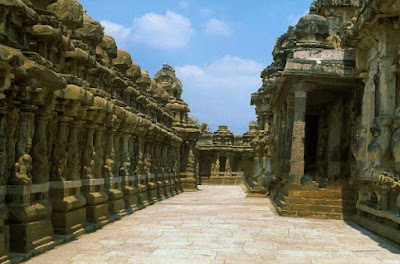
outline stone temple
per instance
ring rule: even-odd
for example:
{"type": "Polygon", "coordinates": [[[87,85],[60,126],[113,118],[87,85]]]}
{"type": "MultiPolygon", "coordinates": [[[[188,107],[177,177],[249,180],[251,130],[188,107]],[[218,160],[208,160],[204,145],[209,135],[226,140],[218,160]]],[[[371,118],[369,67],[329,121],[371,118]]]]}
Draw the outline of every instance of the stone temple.
{"type": "Polygon", "coordinates": [[[205,125],[198,126],[189,115],[190,109],[182,98],[183,86],[171,66],[164,64],[153,78],[133,60],[129,53],[118,48],[112,36],[106,35],[100,23],[89,16],[77,0],[0,0],[0,263],[17,263],[100,229],[130,214],[134,215],[153,204],[184,192],[196,195],[203,186],[219,184],[222,191],[228,185],[239,185],[250,199],[268,197],[273,209],[281,216],[314,219],[344,219],[400,246],[400,0],[319,0],[312,3],[309,12],[277,40],[273,52],[273,62],[260,73],[264,85],[248,97],[256,108],[257,122],[249,122],[249,131],[242,135],[234,135],[225,124],[211,134],[205,125]]]}

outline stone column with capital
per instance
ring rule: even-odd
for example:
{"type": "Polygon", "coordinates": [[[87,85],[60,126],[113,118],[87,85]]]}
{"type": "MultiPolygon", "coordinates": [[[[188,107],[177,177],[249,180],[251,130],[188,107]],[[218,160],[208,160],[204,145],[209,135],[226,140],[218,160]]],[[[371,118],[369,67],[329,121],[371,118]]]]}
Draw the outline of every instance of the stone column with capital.
{"type": "MultiPolygon", "coordinates": [[[[134,200],[134,193],[133,182],[131,173],[131,169],[132,163],[131,158],[129,154],[129,144],[130,136],[127,132],[122,135],[121,146],[121,164],[119,170],[119,175],[122,179],[123,196],[125,203],[125,210],[129,213],[131,213],[134,206],[136,206],[136,202],[134,200]]],[[[137,196],[136,199],[137,201],[137,196]]]]}
{"type": "Polygon", "coordinates": [[[180,173],[181,182],[183,190],[187,192],[194,192],[198,190],[197,187],[197,181],[195,173],[195,164],[196,160],[195,153],[195,142],[190,141],[186,143],[188,147],[187,155],[184,156],[184,160],[186,160],[184,168],[185,168],[185,171],[180,173]]]}
{"type": "MultiPolygon", "coordinates": [[[[86,220],[86,208],[83,207],[86,203],[86,198],[81,193],[82,182],[81,182],[79,170],[79,148],[77,140],[78,135],[78,131],[80,127],[80,122],[76,120],[69,123],[69,135],[66,136],[67,140],[67,146],[68,150],[65,163],[66,164],[62,179],[62,180],[50,181],[50,194],[52,198],[51,201],[53,210],[52,215],[52,222],[55,234],[64,235],[72,237],[83,233],[86,220]]],[[[60,129],[65,129],[65,122],[59,122],[60,129]]]]}
{"type": "Polygon", "coordinates": [[[164,200],[166,197],[165,183],[164,178],[164,174],[163,147],[162,143],[157,143],[156,146],[156,156],[157,168],[156,174],[158,189],[158,197],[160,200],[164,200]]]}
{"type": "Polygon", "coordinates": [[[116,169],[116,165],[118,162],[116,158],[115,144],[116,134],[116,130],[112,127],[114,123],[110,122],[109,126],[105,134],[107,144],[106,149],[103,170],[103,174],[105,182],[105,191],[108,195],[109,213],[109,220],[113,221],[120,218],[124,212],[125,207],[125,203],[123,199],[123,193],[121,190],[121,177],[118,177],[118,172],[116,169]]]}
{"type": "Polygon", "coordinates": [[[153,141],[151,140],[152,141],[147,141],[145,145],[146,151],[145,157],[144,160],[145,173],[147,174],[147,187],[148,187],[147,191],[149,203],[152,204],[156,203],[158,200],[158,192],[157,188],[158,184],[157,185],[155,170],[154,170],[156,166],[155,165],[156,160],[155,159],[155,146],[153,141]]]}
{"type": "Polygon", "coordinates": [[[8,115],[7,112],[8,108],[0,108],[0,198],[1,196],[0,210],[0,262],[5,262],[8,258],[7,253],[9,249],[8,243],[9,237],[9,226],[5,222],[8,214],[8,210],[5,202],[6,188],[6,179],[7,145],[6,124],[6,120],[8,115]]]}
{"type": "Polygon", "coordinates": [[[137,165],[135,171],[136,174],[138,179],[138,195],[141,206],[141,207],[145,207],[149,205],[149,201],[147,193],[148,185],[148,177],[145,171],[145,155],[144,150],[145,146],[144,141],[144,135],[139,135],[138,138],[138,156],[137,165]]]}
{"type": "MultiPolygon", "coordinates": [[[[48,178],[45,171],[45,163],[32,164],[32,143],[33,139],[38,140],[38,137],[45,137],[46,132],[45,125],[46,120],[42,117],[34,115],[38,108],[32,105],[23,105],[21,108],[20,119],[20,131],[17,145],[17,161],[15,164],[15,174],[7,188],[6,200],[12,201],[8,203],[9,213],[8,219],[10,234],[10,251],[24,253],[28,252],[42,246],[47,249],[55,247],[53,230],[51,222],[51,212],[52,210],[49,199],[49,192],[50,182],[42,182],[48,178]],[[34,170],[36,174],[34,181],[31,175],[32,167],[38,165],[34,170]],[[39,197],[33,201],[32,197],[39,197]]],[[[40,155],[46,154],[46,150],[41,149],[35,143],[34,156],[37,161],[40,155]]]]}
{"type": "Polygon", "coordinates": [[[294,183],[300,184],[301,179],[304,175],[304,171],[305,163],[304,159],[305,143],[305,127],[306,125],[305,120],[306,112],[307,92],[303,90],[295,90],[295,101],[294,116],[293,129],[291,150],[290,163],[290,170],[289,174],[290,180],[294,183]]]}
{"type": "Polygon", "coordinates": [[[103,156],[103,130],[88,120],[85,125],[86,129],[86,137],[82,160],[83,175],[82,184],[82,192],[86,199],[86,206],[85,204],[87,221],[92,224],[96,229],[108,223],[107,215],[108,217],[108,196],[104,191],[104,180],[101,169],[103,156]]]}

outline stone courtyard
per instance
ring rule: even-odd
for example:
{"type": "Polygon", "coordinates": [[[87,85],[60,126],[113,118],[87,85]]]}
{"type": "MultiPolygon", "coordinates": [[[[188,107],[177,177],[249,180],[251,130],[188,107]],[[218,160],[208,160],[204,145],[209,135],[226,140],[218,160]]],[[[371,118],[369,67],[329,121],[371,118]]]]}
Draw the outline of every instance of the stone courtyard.
{"type": "Polygon", "coordinates": [[[97,263],[239,263],[319,263],[363,263],[400,263],[400,250],[385,240],[352,223],[338,220],[326,220],[278,217],[273,211],[268,198],[245,198],[245,193],[237,186],[201,186],[198,193],[184,193],[128,216],[93,233],[84,235],[76,240],[33,258],[26,263],[32,264],[97,263]]]}

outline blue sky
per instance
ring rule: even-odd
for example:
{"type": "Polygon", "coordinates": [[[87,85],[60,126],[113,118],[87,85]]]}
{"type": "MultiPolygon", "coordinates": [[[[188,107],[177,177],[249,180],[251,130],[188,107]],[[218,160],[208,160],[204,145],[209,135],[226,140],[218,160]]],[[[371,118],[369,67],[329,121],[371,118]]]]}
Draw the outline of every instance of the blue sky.
{"type": "Polygon", "coordinates": [[[250,106],[250,95],[261,86],[260,71],[272,61],[271,54],[276,38],[286,31],[288,26],[297,23],[298,19],[308,11],[311,0],[285,0],[281,1],[261,0],[153,0],[146,1],[127,0],[80,0],[89,15],[102,23],[107,33],[113,36],[117,41],[118,47],[129,51],[135,61],[152,76],[160,69],[163,63],[167,63],[176,69],[178,77],[182,80],[184,87],[183,99],[187,101],[191,109],[191,115],[209,124],[212,131],[220,125],[228,125],[232,132],[239,134],[246,132],[248,128],[248,122],[256,119],[254,107],[250,106]]]}

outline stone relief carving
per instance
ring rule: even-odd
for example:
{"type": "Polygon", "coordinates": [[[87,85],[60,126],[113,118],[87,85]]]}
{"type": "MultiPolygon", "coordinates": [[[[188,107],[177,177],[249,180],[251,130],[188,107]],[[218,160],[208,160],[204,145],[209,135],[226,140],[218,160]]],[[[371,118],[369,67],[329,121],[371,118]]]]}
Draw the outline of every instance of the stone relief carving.
{"type": "Polygon", "coordinates": [[[341,49],[342,45],[342,41],[340,37],[332,30],[329,30],[329,35],[326,40],[326,42],[334,48],[337,49],[341,49]]]}
{"type": "Polygon", "coordinates": [[[152,160],[150,154],[146,154],[143,162],[143,170],[145,174],[149,176],[151,173],[151,168],[152,160]]]}
{"type": "Polygon", "coordinates": [[[114,171],[113,173],[114,161],[111,159],[109,158],[105,160],[104,171],[104,177],[107,178],[114,178],[114,171]]]}
{"type": "Polygon", "coordinates": [[[49,170],[48,165],[48,159],[49,157],[47,151],[48,151],[46,130],[47,124],[47,117],[43,116],[37,116],[36,121],[37,122],[36,127],[33,146],[32,149],[32,163],[33,161],[32,174],[33,182],[38,183],[42,183],[48,181],[48,175],[49,170]]]}
{"type": "Polygon", "coordinates": [[[370,130],[373,136],[374,137],[372,141],[368,146],[368,150],[371,162],[371,166],[376,168],[382,165],[383,158],[387,155],[390,148],[391,136],[392,136],[391,127],[391,118],[386,116],[384,116],[375,118],[374,123],[370,130]]]}
{"type": "MultiPolygon", "coordinates": [[[[31,175],[32,163],[32,159],[30,155],[26,153],[21,156],[20,156],[15,164],[15,174],[13,178],[11,179],[10,184],[15,185],[31,185],[32,183],[31,175]]],[[[27,146],[28,146],[32,143],[27,142],[27,146]]]]}

